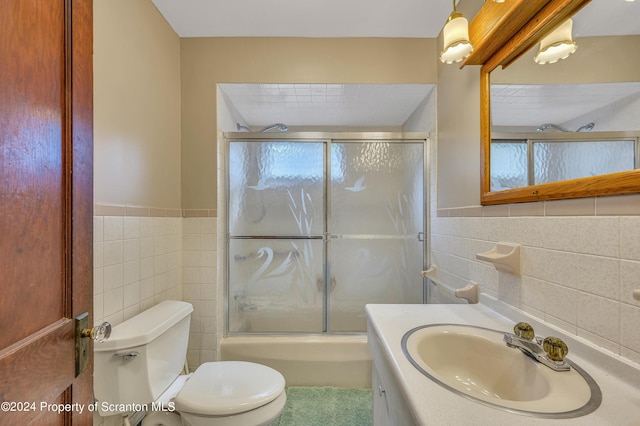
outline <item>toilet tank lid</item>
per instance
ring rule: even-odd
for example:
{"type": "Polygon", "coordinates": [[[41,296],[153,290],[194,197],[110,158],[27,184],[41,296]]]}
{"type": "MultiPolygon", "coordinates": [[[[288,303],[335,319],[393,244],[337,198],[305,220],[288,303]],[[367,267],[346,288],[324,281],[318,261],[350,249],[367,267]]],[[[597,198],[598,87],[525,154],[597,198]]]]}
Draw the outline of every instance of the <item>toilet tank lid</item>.
{"type": "Polygon", "coordinates": [[[125,349],[148,344],[181,320],[189,315],[193,312],[193,306],[187,302],[170,300],[162,302],[113,327],[111,335],[108,340],[102,343],[96,343],[93,349],[97,352],[118,350],[125,349]]]}

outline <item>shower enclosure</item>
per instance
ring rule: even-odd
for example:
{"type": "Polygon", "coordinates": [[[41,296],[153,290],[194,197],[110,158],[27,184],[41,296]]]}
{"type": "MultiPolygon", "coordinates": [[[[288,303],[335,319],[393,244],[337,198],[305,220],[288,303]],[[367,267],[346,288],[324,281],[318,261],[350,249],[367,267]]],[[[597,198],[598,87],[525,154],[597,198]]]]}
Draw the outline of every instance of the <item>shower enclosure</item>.
{"type": "Polygon", "coordinates": [[[231,133],[227,135],[227,315],[228,333],[341,333],[364,332],[366,328],[365,303],[424,303],[426,287],[420,272],[426,265],[425,233],[426,229],[426,135],[414,133],[315,133],[261,134],[231,133]]]}

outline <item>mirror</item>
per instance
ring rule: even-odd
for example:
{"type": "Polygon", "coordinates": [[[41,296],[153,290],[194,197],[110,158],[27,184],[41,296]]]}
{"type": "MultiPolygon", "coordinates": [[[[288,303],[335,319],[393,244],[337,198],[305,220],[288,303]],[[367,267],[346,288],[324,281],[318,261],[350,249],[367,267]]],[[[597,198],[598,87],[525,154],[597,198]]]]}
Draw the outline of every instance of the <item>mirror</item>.
{"type": "Polygon", "coordinates": [[[639,146],[640,128],[640,34],[640,2],[594,0],[573,16],[573,38],[579,49],[566,59],[553,64],[538,65],[532,60],[538,50],[539,42],[504,69],[498,66],[500,59],[491,58],[481,70],[481,110],[483,165],[481,201],[483,205],[547,200],[640,192],[639,146]]]}

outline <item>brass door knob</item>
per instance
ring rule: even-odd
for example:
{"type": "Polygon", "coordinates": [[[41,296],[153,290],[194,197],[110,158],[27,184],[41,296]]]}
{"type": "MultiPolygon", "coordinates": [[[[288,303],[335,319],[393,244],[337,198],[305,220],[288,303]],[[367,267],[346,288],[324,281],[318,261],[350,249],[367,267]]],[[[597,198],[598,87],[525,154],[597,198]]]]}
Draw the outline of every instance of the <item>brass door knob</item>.
{"type": "Polygon", "coordinates": [[[558,362],[562,362],[569,351],[566,343],[559,338],[555,337],[546,337],[543,342],[543,348],[547,354],[548,358],[554,361],[558,362]]]}
{"type": "Polygon", "coordinates": [[[107,340],[110,336],[112,327],[110,323],[104,321],[102,324],[95,326],[90,329],[83,329],[81,333],[81,337],[88,337],[95,341],[101,343],[107,340]]]}
{"type": "Polygon", "coordinates": [[[533,328],[530,324],[523,322],[518,322],[514,327],[514,334],[519,337],[526,340],[532,341],[535,337],[535,333],[533,328]]]}

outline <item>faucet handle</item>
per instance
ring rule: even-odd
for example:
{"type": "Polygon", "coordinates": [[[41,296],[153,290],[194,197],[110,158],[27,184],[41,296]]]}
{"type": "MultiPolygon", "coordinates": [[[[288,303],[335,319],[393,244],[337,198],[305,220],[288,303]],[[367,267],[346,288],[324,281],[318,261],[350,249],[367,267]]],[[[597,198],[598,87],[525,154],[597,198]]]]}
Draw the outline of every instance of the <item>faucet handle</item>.
{"type": "Polygon", "coordinates": [[[543,342],[543,348],[547,354],[548,358],[556,362],[562,362],[569,351],[566,343],[559,338],[555,337],[546,337],[543,342]]]}
{"type": "Polygon", "coordinates": [[[518,322],[514,327],[514,334],[519,337],[530,341],[534,339],[535,335],[533,327],[529,324],[524,322],[518,322]]]}

